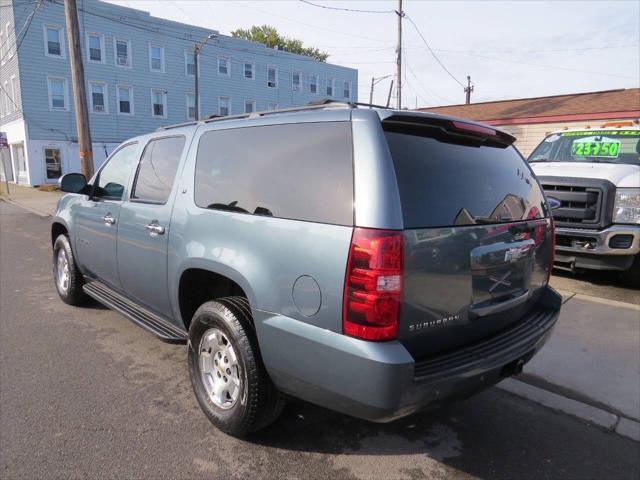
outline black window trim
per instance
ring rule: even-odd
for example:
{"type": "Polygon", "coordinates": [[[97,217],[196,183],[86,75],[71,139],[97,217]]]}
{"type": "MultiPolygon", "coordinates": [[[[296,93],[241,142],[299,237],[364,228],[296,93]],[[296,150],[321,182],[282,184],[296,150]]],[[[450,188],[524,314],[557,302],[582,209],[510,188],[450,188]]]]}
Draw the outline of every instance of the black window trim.
{"type": "MultiPolygon", "coordinates": [[[[138,140],[132,141],[122,145],[111,153],[105,161],[101,166],[98,171],[95,175],[93,183],[91,186],[89,194],[89,200],[96,201],[106,201],[104,200],[124,202],[124,193],[121,198],[107,197],[97,197],[94,195],[96,186],[99,181],[102,172],[110,162],[115,155],[122,150],[130,146],[139,144],[138,140]]],[[[128,185],[125,185],[128,194],[128,185]]]]}
{"type": "Polygon", "coordinates": [[[284,220],[342,227],[352,227],[356,226],[355,198],[355,167],[354,144],[351,120],[317,120],[312,121],[293,121],[278,123],[270,123],[250,125],[234,126],[227,126],[200,130],[197,138],[197,142],[193,167],[193,186],[191,194],[191,199],[194,205],[197,209],[209,212],[214,212],[232,215],[245,215],[284,220]],[[267,216],[249,212],[232,211],[223,209],[202,207],[196,201],[196,188],[197,158],[202,137],[206,134],[211,132],[235,130],[250,128],[292,125],[297,125],[302,123],[307,124],[342,123],[347,124],[350,131],[350,149],[351,161],[352,183],[352,206],[351,223],[347,224],[327,222],[279,216],[267,216]]]}
{"type": "Polygon", "coordinates": [[[183,138],[185,142],[178,162],[180,163],[184,155],[185,149],[187,146],[187,136],[184,134],[173,134],[175,135],[170,135],[154,137],[149,139],[139,157],[130,191],[128,193],[128,202],[135,203],[153,205],[165,205],[167,204],[175,186],[175,183],[178,176],[178,168],[176,168],[176,174],[174,178],[172,187],[166,202],[160,202],[142,199],[133,198],[142,160],[147,149],[152,142],[170,138],[183,138]]]}

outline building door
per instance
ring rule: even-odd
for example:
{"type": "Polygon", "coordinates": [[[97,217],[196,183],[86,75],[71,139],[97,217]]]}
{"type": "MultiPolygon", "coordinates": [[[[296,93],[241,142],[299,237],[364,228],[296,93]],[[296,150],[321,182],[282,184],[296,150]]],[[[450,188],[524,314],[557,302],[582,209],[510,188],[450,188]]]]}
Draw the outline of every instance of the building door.
{"type": "Polygon", "coordinates": [[[44,154],[46,177],[46,182],[55,182],[62,174],[62,159],[61,152],[59,148],[44,148],[44,154]]]}
{"type": "Polygon", "coordinates": [[[5,146],[0,146],[0,175],[2,180],[11,182],[14,181],[13,169],[12,164],[10,150],[5,146]]]}
{"type": "Polygon", "coordinates": [[[11,145],[13,163],[16,174],[15,179],[16,183],[28,183],[24,146],[23,142],[11,145]]]}

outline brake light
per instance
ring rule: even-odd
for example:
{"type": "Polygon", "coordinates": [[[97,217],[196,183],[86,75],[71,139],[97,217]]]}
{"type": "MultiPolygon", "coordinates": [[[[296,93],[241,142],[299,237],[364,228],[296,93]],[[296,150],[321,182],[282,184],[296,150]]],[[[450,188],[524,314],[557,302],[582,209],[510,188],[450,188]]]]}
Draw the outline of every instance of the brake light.
{"type": "Polygon", "coordinates": [[[547,275],[547,284],[549,284],[550,279],[552,272],[555,259],[555,245],[556,241],[555,236],[555,224],[554,219],[551,215],[550,219],[549,217],[551,238],[550,242],[550,252],[549,265],[547,275]]]}
{"type": "Polygon", "coordinates": [[[403,245],[402,233],[398,231],[360,228],[355,228],[352,236],[345,279],[343,303],[343,333],[361,339],[375,341],[391,340],[397,338],[402,288],[403,245]]]}
{"type": "Polygon", "coordinates": [[[494,136],[498,133],[494,129],[478,125],[467,123],[466,122],[452,121],[453,127],[458,130],[469,132],[477,134],[494,136]]]}

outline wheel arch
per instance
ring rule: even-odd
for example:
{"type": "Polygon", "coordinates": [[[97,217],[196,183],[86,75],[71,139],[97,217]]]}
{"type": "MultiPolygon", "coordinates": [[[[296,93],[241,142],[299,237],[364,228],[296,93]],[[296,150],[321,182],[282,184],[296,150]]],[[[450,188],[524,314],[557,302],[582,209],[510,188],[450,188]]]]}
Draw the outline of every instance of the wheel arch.
{"type": "Polygon", "coordinates": [[[255,307],[255,298],[253,292],[248,283],[237,271],[206,262],[198,262],[185,265],[179,274],[176,286],[177,290],[176,301],[177,311],[186,331],[189,330],[191,320],[198,307],[207,301],[228,296],[241,296],[247,299],[251,307],[255,307]]]}

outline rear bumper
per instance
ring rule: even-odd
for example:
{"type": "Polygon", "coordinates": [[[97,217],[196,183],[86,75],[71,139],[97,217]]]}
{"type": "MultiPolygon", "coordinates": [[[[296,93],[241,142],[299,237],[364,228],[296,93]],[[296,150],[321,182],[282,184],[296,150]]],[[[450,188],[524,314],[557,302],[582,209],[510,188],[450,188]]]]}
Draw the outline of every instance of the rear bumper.
{"type": "Polygon", "coordinates": [[[377,343],[362,341],[312,326],[287,317],[256,312],[256,322],[262,355],[268,371],[277,387],[284,392],[325,407],[350,415],[372,421],[385,422],[456,399],[465,398],[496,383],[505,377],[517,372],[544,344],[549,337],[558,317],[561,301],[560,296],[548,287],[544,292],[538,308],[514,327],[500,334],[467,347],[417,363],[398,341],[377,343]]]}

